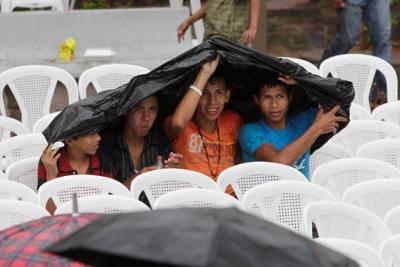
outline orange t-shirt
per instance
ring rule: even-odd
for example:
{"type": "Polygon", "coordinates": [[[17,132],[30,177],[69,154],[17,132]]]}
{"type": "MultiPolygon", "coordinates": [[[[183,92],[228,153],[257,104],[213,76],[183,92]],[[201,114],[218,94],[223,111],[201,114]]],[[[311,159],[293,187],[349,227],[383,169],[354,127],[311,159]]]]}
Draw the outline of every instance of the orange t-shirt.
{"type": "Polygon", "coordinates": [[[217,130],[213,133],[209,133],[205,131],[201,131],[208,154],[210,163],[211,166],[209,166],[206,155],[201,136],[196,125],[191,120],[188,124],[185,130],[178,138],[174,140],[173,145],[177,153],[184,155],[181,164],[182,168],[200,172],[216,180],[220,172],[229,167],[234,165],[234,161],[236,153],[238,141],[239,130],[242,124],[242,120],[237,112],[229,110],[224,110],[219,117],[217,122],[220,138],[220,144],[218,143],[218,134],[217,130]],[[219,152],[220,150],[220,161],[218,165],[219,152]],[[215,176],[213,178],[212,172],[215,176]],[[210,167],[212,170],[211,174],[210,167]]]}

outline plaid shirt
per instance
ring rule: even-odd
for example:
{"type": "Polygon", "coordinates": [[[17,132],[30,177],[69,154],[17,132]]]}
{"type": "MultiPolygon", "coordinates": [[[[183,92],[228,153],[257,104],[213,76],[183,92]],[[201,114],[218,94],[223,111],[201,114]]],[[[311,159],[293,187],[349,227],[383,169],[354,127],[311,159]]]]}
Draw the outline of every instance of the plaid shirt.
{"type": "Polygon", "coordinates": [[[243,33],[248,29],[249,19],[249,0],[207,0],[207,7],[206,14],[204,20],[205,33],[204,34],[204,40],[208,39],[215,35],[219,35],[235,41],[239,41],[243,33]]]}
{"type": "MultiPolygon", "coordinates": [[[[61,156],[57,162],[57,166],[58,170],[57,177],[60,177],[70,175],[78,174],[78,172],[72,168],[66,154],[66,148],[64,147],[60,149],[61,156]]],[[[104,169],[110,169],[101,166],[99,158],[96,154],[90,156],[89,161],[89,167],[87,171],[87,175],[88,174],[103,176],[112,178],[111,172],[108,172],[104,169]]],[[[39,163],[37,175],[38,179],[38,188],[47,181],[47,173],[44,165],[40,159],[39,163]]]]}
{"type": "Polygon", "coordinates": [[[125,123],[124,119],[119,121],[115,122],[114,126],[110,127],[111,131],[105,132],[100,144],[99,154],[103,165],[109,164],[113,168],[106,171],[112,172],[115,179],[123,183],[126,180],[145,167],[155,165],[156,157],[160,155],[166,160],[173,149],[169,140],[162,131],[162,130],[154,126],[152,128],[149,133],[145,136],[143,150],[140,157],[140,166],[134,166],[131,157],[128,146],[125,141],[124,131],[125,123]]]}

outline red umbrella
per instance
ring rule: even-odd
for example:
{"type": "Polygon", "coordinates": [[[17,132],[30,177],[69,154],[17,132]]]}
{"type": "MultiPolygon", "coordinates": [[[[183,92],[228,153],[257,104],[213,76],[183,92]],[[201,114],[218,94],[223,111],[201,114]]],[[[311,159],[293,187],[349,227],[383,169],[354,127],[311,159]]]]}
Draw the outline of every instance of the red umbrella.
{"type": "Polygon", "coordinates": [[[50,216],[8,228],[0,232],[0,266],[75,266],[88,266],[78,262],[44,251],[46,247],[60,240],[81,228],[100,216],[99,214],[90,213],[75,216],[71,215],[50,216]]]}

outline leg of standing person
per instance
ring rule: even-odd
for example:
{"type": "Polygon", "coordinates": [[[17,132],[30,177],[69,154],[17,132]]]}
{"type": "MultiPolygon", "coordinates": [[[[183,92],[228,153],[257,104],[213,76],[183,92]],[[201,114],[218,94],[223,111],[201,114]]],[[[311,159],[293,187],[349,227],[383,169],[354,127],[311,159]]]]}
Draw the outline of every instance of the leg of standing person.
{"type": "Polygon", "coordinates": [[[326,59],[333,56],[347,53],[351,48],[355,45],[359,38],[359,32],[363,10],[362,4],[358,5],[346,3],[345,7],[337,10],[337,30],[336,34],[334,38],[329,45],[324,51],[321,58],[321,62],[326,59]]]}
{"type": "MultiPolygon", "coordinates": [[[[373,51],[373,55],[381,58],[391,64],[391,45],[390,43],[391,33],[390,4],[390,0],[370,0],[366,6],[365,14],[364,18],[370,35],[372,46],[373,51]]],[[[374,79],[374,85],[371,93],[370,100],[373,101],[378,99],[385,94],[386,86],[386,81],[383,75],[379,72],[377,72],[374,79]]]]}

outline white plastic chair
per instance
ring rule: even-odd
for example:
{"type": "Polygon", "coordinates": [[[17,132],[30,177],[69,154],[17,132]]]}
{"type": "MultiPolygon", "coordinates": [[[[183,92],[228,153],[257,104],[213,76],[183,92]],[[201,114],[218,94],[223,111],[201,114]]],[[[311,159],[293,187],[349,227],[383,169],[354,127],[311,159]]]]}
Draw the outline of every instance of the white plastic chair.
{"type": "Polygon", "coordinates": [[[149,71],[148,69],[140,66],[127,64],[108,64],[98,66],[85,70],[80,76],[78,84],[79,90],[79,94],[81,99],[86,98],[87,94],[87,88],[90,83],[92,83],[97,93],[104,91],[109,90],[115,89],[129,82],[135,76],[148,73],[149,71]]]}
{"type": "MultiPolygon", "coordinates": [[[[78,204],[78,212],[81,213],[95,212],[96,213],[121,213],[125,212],[146,211],[150,210],[145,204],[140,201],[134,199],[130,197],[121,196],[117,195],[97,195],[95,196],[88,196],[82,197],[77,200],[78,204]]],[[[73,208],[72,201],[66,202],[56,209],[54,215],[66,214],[73,213],[72,206],[73,208]]]]}
{"type": "Polygon", "coordinates": [[[250,189],[256,186],[267,182],[281,180],[296,180],[306,182],[308,182],[307,178],[300,172],[294,168],[287,165],[269,162],[247,162],[230,167],[221,172],[217,179],[217,183],[220,185],[221,191],[225,192],[228,186],[231,185],[239,201],[242,201],[244,194],[250,189]]]}
{"type": "Polygon", "coordinates": [[[325,163],[336,159],[347,158],[349,158],[353,156],[344,148],[343,147],[330,142],[327,143],[325,143],[322,147],[315,151],[314,152],[310,157],[310,174],[311,176],[314,172],[316,168],[325,163]]]}
{"type": "Polygon", "coordinates": [[[5,171],[11,163],[24,159],[31,157],[39,157],[47,146],[47,142],[42,134],[26,134],[9,138],[0,142],[0,157],[3,171],[5,171]]]}
{"type": "Polygon", "coordinates": [[[303,220],[305,224],[308,235],[312,236],[312,223],[314,223],[317,229],[319,237],[324,238],[339,238],[355,240],[366,244],[377,250],[379,249],[380,245],[385,239],[391,235],[390,231],[381,219],[369,211],[356,206],[340,202],[322,201],[307,204],[304,210],[304,216],[303,220]]]}
{"type": "Polygon", "coordinates": [[[202,188],[216,191],[220,191],[218,185],[209,177],[201,173],[189,170],[170,168],[160,169],[144,173],[135,177],[131,184],[130,190],[134,199],[139,199],[140,194],[144,191],[151,206],[153,206],[157,198],[169,192],[187,188],[202,188]]]}
{"type": "Polygon", "coordinates": [[[384,221],[385,223],[392,232],[394,234],[400,234],[400,206],[393,208],[388,212],[387,213],[384,219],[384,221]]]}
{"type": "Polygon", "coordinates": [[[312,184],[299,181],[274,181],[253,187],[244,194],[242,202],[244,209],[252,213],[277,223],[285,225],[297,232],[305,233],[304,226],[302,220],[303,210],[306,204],[316,201],[325,200],[335,201],[336,199],[329,191],[317,185],[312,184]]]}
{"type": "MultiPolygon", "coordinates": [[[[343,202],[355,205],[368,210],[372,212],[383,220],[388,212],[393,208],[400,205],[400,179],[376,179],[376,180],[362,182],[352,186],[348,188],[345,192],[343,196],[343,202]]],[[[395,178],[400,178],[400,174],[399,177],[395,178]]]]}
{"type": "Polygon", "coordinates": [[[16,7],[28,8],[33,9],[51,7],[53,10],[58,11],[64,11],[64,9],[63,4],[61,0],[2,0],[1,3],[1,12],[4,13],[9,13],[13,11],[16,7]]]}
{"type": "Polygon", "coordinates": [[[154,209],[159,209],[178,208],[182,207],[205,208],[217,208],[232,207],[241,208],[241,205],[239,201],[233,197],[225,193],[212,190],[196,188],[190,188],[188,189],[182,189],[164,194],[157,199],[154,204],[154,209]]]}
{"type": "Polygon", "coordinates": [[[381,140],[370,142],[360,146],[356,154],[359,158],[360,157],[370,158],[386,162],[400,170],[400,139],[384,139],[386,140],[381,140]]]}
{"type": "MultiPolygon", "coordinates": [[[[204,35],[204,24],[203,19],[199,19],[193,24],[196,37],[197,38],[192,40],[192,45],[194,46],[198,45],[203,41],[204,35]]],[[[194,13],[201,8],[201,1],[199,0],[190,0],[190,6],[192,15],[194,13]]]]}
{"type": "Polygon", "coordinates": [[[19,121],[15,119],[8,117],[4,116],[0,116],[0,141],[4,140],[8,138],[12,137],[12,133],[15,135],[21,135],[30,133],[29,129],[23,124],[19,121]]]}
{"type": "Polygon", "coordinates": [[[38,198],[36,192],[32,190],[32,189],[25,185],[17,182],[4,179],[0,179],[0,199],[8,199],[24,201],[30,202],[36,204],[37,204],[38,198]]]}
{"type": "Polygon", "coordinates": [[[42,133],[54,119],[60,112],[55,112],[48,114],[37,120],[33,127],[32,133],[42,133]]]}
{"type": "Polygon", "coordinates": [[[27,186],[35,192],[37,191],[38,180],[37,176],[38,164],[41,157],[32,157],[20,160],[13,163],[7,168],[6,175],[9,180],[21,183],[27,186]]]}
{"type": "Polygon", "coordinates": [[[395,235],[391,237],[390,237],[383,242],[380,249],[381,256],[387,267],[399,267],[400,265],[400,235],[395,235]]]}
{"type": "Polygon", "coordinates": [[[400,101],[393,101],[395,102],[386,103],[376,107],[372,113],[372,119],[378,120],[382,120],[398,125],[400,125],[400,101]]]}
{"type": "Polygon", "coordinates": [[[331,191],[338,199],[342,199],[344,192],[351,186],[366,181],[374,179],[391,178],[400,178],[400,171],[389,164],[378,160],[363,158],[347,158],[345,159],[340,159],[331,161],[321,165],[315,170],[311,179],[312,183],[317,184],[331,191]]]}
{"type": "Polygon", "coordinates": [[[362,106],[355,103],[352,103],[350,107],[350,120],[354,120],[359,119],[367,120],[372,119],[371,112],[366,109],[362,106]]]}
{"type": "Polygon", "coordinates": [[[59,82],[65,85],[68,95],[68,103],[70,104],[78,100],[78,89],[76,81],[71,74],[62,69],[50,66],[38,65],[26,65],[9,69],[1,73],[0,74],[0,110],[2,114],[6,114],[5,106],[3,96],[4,87],[8,86],[15,98],[21,111],[21,116],[22,124],[23,122],[31,131],[35,122],[45,115],[49,114],[51,102],[58,81],[59,82]]]}
{"type": "Polygon", "coordinates": [[[385,267],[383,260],[378,252],[367,245],[363,243],[357,241],[345,239],[333,238],[319,238],[314,240],[317,242],[340,253],[345,255],[359,263],[360,267],[385,267]]]}
{"type": "Polygon", "coordinates": [[[118,195],[128,197],[130,197],[130,192],[124,185],[114,179],[93,175],[72,175],[61,177],[48,181],[41,186],[38,191],[39,204],[43,207],[46,207],[47,201],[51,198],[57,208],[62,204],[71,200],[72,198],[72,193],[77,193],[77,197],[100,195],[118,195]]]}
{"type": "Polygon", "coordinates": [[[398,98],[398,84],[396,72],[390,64],[380,58],[374,56],[357,54],[345,54],[331,57],[323,61],[320,66],[321,75],[327,77],[329,73],[334,77],[350,81],[352,82],[355,90],[355,97],[354,102],[364,107],[369,111],[371,111],[369,101],[370,89],[373,82],[373,79],[376,72],[378,70],[382,73],[386,80],[387,90],[387,98],[388,102],[396,101],[398,98]]]}
{"type": "Polygon", "coordinates": [[[357,150],[360,146],[364,144],[372,141],[390,138],[400,138],[400,126],[385,122],[373,120],[353,120],[340,132],[338,134],[331,138],[330,142],[340,145],[350,152],[353,155],[355,155],[357,150]]]}
{"type": "Polygon", "coordinates": [[[51,216],[46,210],[38,205],[29,202],[14,200],[6,200],[0,199],[0,230],[19,224],[33,220],[48,216],[51,216]]]}
{"type": "Polygon", "coordinates": [[[315,75],[321,76],[320,71],[314,64],[310,62],[303,59],[290,57],[281,57],[281,58],[290,60],[291,61],[301,66],[307,71],[315,75]]]}

